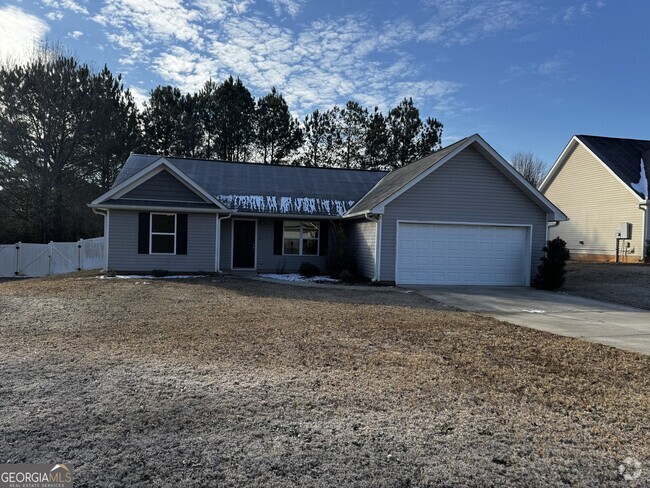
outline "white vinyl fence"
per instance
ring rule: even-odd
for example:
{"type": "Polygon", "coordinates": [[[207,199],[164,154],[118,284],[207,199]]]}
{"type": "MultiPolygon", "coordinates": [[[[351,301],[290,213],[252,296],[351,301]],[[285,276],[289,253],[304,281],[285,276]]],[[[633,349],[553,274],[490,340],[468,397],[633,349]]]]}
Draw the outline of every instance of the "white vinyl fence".
{"type": "Polygon", "coordinates": [[[76,241],[74,242],[51,242],[47,244],[20,243],[8,245],[0,245],[0,277],[35,277],[53,275],[85,270],[100,269],[104,267],[106,247],[104,237],[76,241]]]}

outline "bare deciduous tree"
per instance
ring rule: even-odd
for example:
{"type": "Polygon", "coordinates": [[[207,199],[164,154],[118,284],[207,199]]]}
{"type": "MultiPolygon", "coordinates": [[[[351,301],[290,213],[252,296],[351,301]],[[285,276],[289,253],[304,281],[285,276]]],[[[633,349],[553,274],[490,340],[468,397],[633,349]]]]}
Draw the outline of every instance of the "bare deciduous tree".
{"type": "Polygon", "coordinates": [[[514,154],[511,159],[511,164],[521,175],[535,187],[538,188],[543,180],[547,170],[546,164],[538,157],[531,152],[523,152],[521,151],[514,154]]]}

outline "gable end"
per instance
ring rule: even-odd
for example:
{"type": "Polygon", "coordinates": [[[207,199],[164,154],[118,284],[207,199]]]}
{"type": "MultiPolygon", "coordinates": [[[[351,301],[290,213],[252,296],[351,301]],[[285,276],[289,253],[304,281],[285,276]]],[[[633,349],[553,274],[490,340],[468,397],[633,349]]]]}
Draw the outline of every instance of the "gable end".
{"type": "Polygon", "coordinates": [[[136,187],[118,198],[121,200],[157,201],[195,203],[200,202],[206,202],[206,200],[195,192],[173,175],[166,169],[159,172],[136,187]]]}

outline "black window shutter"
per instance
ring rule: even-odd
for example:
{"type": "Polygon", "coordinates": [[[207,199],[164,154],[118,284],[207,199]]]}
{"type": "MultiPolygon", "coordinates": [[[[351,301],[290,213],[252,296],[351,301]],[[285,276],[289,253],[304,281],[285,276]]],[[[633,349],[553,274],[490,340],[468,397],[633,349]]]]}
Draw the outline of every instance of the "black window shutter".
{"type": "Polygon", "coordinates": [[[150,223],[150,213],[146,212],[140,212],[139,215],[138,238],[138,254],[149,254],[150,223]]]}
{"type": "Polygon", "coordinates": [[[328,253],[328,242],[329,221],[321,221],[320,227],[319,238],[320,242],[319,243],[320,253],[319,251],[320,256],[326,256],[328,253]]]}
{"type": "Polygon", "coordinates": [[[273,251],[274,255],[282,255],[283,239],[283,220],[276,220],[274,223],[274,249],[273,251]]]}
{"type": "Polygon", "coordinates": [[[176,253],[178,255],[187,255],[187,246],[188,224],[188,214],[177,214],[177,218],[176,253]]]}

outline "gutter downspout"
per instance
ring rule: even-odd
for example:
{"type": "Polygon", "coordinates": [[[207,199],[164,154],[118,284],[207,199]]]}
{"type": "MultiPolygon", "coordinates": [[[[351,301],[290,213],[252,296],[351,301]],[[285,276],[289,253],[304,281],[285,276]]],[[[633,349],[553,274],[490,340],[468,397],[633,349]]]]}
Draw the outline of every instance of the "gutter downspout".
{"type": "Polygon", "coordinates": [[[650,200],[646,200],[646,202],[638,204],[638,208],[644,212],[643,228],[643,232],[642,253],[641,261],[645,261],[646,256],[650,256],[650,249],[648,246],[648,242],[650,238],[648,226],[649,222],[648,215],[648,205],[650,204],[650,200]]]}
{"type": "Polygon", "coordinates": [[[549,238],[549,229],[559,226],[559,225],[561,221],[554,220],[556,221],[547,221],[546,234],[546,242],[548,242],[549,238]],[[551,224],[548,223],[551,222],[555,222],[551,224]]]}
{"type": "Polygon", "coordinates": [[[104,236],[105,248],[104,267],[101,272],[108,272],[109,238],[109,209],[104,210],[100,209],[92,208],[93,213],[103,216],[104,220],[104,236]]]}
{"type": "Polygon", "coordinates": [[[220,268],[221,238],[221,224],[222,220],[226,220],[232,217],[232,212],[227,215],[222,217],[218,214],[216,214],[217,218],[216,232],[215,241],[215,270],[218,274],[222,272],[220,268]]]}
{"type": "Polygon", "coordinates": [[[373,281],[378,282],[380,281],[381,259],[381,247],[382,225],[382,218],[381,214],[372,214],[371,212],[367,212],[363,214],[365,219],[372,222],[376,222],[375,254],[375,268],[373,281]]]}

